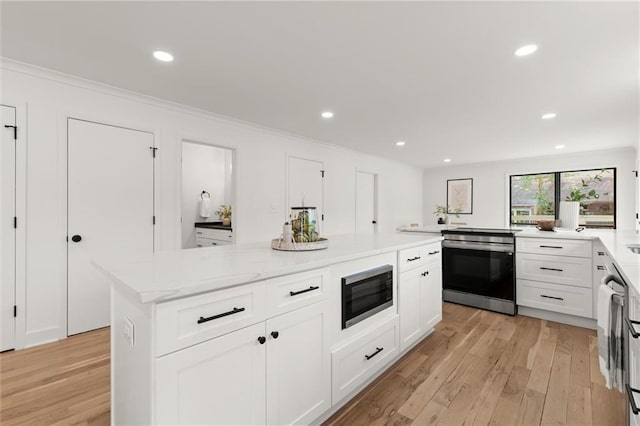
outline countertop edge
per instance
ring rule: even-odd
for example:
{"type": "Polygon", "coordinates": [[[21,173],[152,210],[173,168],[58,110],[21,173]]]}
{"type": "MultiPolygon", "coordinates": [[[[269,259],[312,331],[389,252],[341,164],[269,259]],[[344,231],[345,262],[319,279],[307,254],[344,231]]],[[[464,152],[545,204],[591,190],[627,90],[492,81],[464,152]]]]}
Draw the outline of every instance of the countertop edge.
{"type": "MultiPolygon", "coordinates": [[[[172,290],[142,291],[137,290],[118,276],[118,270],[113,271],[92,260],[93,265],[108,276],[112,283],[123,287],[137,295],[139,302],[143,304],[160,303],[189,296],[232,288],[289,275],[327,267],[337,264],[377,255],[424,245],[444,240],[441,236],[426,236],[416,240],[393,244],[385,247],[356,252],[331,258],[314,261],[293,266],[289,265],[284,267],[266,272],[251,272],[207,280],[201,283],[195,283],[187,285],[183,288],[172,290]]],[[[209,248],[199,248],[193,250],[220,250],[219,246],[209,248]]]]}

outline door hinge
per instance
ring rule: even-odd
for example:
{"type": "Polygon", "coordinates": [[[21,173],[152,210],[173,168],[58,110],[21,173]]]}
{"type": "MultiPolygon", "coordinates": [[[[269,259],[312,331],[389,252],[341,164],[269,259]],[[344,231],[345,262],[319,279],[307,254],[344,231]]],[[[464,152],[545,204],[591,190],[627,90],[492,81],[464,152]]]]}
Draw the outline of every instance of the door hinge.
{"type": "Polygon", "coordinates": [[[159,148],[155,147],[150,146],[149,148],[152,152],[153,158],[156,158],[156,153],[158,149],[159,148]]]}
{"type": "Polygon", "coordinates": [[[639,171],[637,170],[633,170],[632,173],[634,173],[634,174],[637,179],[639,171]]]}
{"type": "Polygon", "coordinates": [[[17,140],[17,126],[13,125],[4,125],[5,128],[12,128],[13,130],[14,136],[14,140],[17,140]]]}
{"type": "Polygon", "coordinates": [[[13,316],[16,317],[17,317],[17,307],[15,304],[13,307],[13,316]]]}
{"type": "Polygon", "coordinates": [[[155,214],[152,218],[152,224],[155,225],[156,223],[156,218],[155,214]]]}
{"type": "Polygon", "coordinates": [[[319,171],[321,172],[321,177],[324,178],[325,176],[325,171],[323,170],[319,171]]]}
{"type": "Polygon", "coordinates": [[[14,217],[13,220],[13,225],[14,229],[17,229],[17,217],[14,217]]]}

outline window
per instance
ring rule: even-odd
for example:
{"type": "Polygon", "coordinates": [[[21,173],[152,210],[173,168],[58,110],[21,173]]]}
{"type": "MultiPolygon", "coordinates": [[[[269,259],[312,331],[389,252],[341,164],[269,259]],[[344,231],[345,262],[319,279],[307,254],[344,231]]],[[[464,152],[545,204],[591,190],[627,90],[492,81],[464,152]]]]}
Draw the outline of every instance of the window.
{"type": "Polygon", "coordinates": [[[559,207],[561,201],[580,201],[579,225],[594,228],[615,228],[615,186],[616,168],[611,168],[600,169],[554,172],[510,176],[510,225],[534,225],[540,220],[550,220],[559,218],[559,207]]]}

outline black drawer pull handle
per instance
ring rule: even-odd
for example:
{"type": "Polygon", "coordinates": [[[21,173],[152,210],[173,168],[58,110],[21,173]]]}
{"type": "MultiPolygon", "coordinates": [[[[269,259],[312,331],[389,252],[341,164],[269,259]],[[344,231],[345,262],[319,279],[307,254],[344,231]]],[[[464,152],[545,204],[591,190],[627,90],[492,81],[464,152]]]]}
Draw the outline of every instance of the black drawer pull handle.
{"type": "Polygon", "coordinates": [[[369,360],[381,352],[385,348],[380,347],[376,347],[376,351],[370,355],[365,355],[366,360],[369,360]]]}
{"type": "Polygon", "coordinates": [[[632,411],[634,415],[636,415],[640,414],[640,411],[637,406],[635,400],[633,393],[640,393],[640,390],[633,388],[628,384],[625,384],[626,387],[628,399],[632,411]]]}
{"type": "Polygon", "coordinates": [[[419,256],[418,256],[411,258],[407,259],[408,263],[409,262],[421,259],[421,257],[419,256]]]}
{"type": "Polygon", "coordinates": [[[546,248],[561,249],[564,247],[560,246],[555,246],[543,245],[538,246],[541,248],[546,248]]]}
{"type": "Polygon", "coordinates": [[[274,331],[270,333],[273,338],[276,339],[279,337],[279,333],[278,331],[274,331]]]}
{"type": "Polygon", "coordinates": [[[605,254],[605,252],[599,251],[596,253],[600,256],[604,256],[605,254]]]}
{"type": "Polygon", "coordinates": [[[260,344],[264,344],[266,342],[266,338],[264,336],[260,336],[259,338],[258,336],[258,340],[260,344]]]}
{"type": "Polygon", "coordinates": [[[597,270],[601,270],[601,271],[606,269],[605,266],[598,265],[597,268],[597,270]]]}
{"type": "Polygon", "coordinates": [[[550,299],[559,300],[563,301],[564,299],[560,297],[557,297],[545,295],[544,294],[539,296],[541,297],[550,299]]]}
{"type": "Polygon", "coordinates": [[[199,324],[213,320],[227,316],[235,314],[240,312],[245,311],[245,308],[236,308],[234,307],[232,311],[230,311],[220,314],[209,317],[206,318],[201,316],[198,320],[197,323],[199,324]]]}
{"type": "Polygon", "coordinates": [[[629,331],[634,339],[636,339],[640,337],[640,333],[638,333],[635,329],[634,325],[636,325],[640,324],[640,321],[635,321],[631,320],[627,317],[625,320],[627,324],[629,331]]]}
{"type": "Polygon", "coordinates": [[[307,289],[303,290],[294,292],[295,291],[290,291],[290,296],[293,296],[305,293],[311,291],[316,290],[320,288],[319,286],[311,286],[307,289]]]}
{"type": "Polygon", "coordinates": [[[421,273],[421,276],[425,277],[425,276],[429,275],[429,271],[424,271],[426,272],[421,273]]]}
{"type": "Polygon", "coordinates": [[[540,267],[541,270],[555,271],[559,272],[563,272],[563,270],[562,269],[552,268],[544,267],[540,267]]]}
{"type": "Polygon", "coordinates": [[[436,250],[437,251],[429,252],[428,255],[434,255],[440,253],[440,251],[436,250]]]}

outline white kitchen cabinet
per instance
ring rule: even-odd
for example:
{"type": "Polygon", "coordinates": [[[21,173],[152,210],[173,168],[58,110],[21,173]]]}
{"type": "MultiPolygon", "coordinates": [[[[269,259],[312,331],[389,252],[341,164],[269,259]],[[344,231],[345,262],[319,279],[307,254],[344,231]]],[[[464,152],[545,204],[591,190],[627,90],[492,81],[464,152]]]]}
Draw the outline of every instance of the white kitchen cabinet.
{"type": "Polygon", "coordinates": [[[208,228],[196,227],[196,243],[197,247],[207,247],[223,245],[228,245],[233,244],[233,234],[231,230],[217,229],[208,228]]]}
{"type": "Polygon", "coordinates": [[[594,299],[592,262],[592,243],[588,240],[580,240],[528,237],[516,237],[516,296],[518,306],[586,318],[594,318],[594,299]]]}
{"type": "Polygon", "coordinates": [[[331,407],[330,354],[328,344],[327,303],[317,303],[161,357],[157,361],[157,380],[156,411],[158,424],[265,424],[265,417],[268,424],[307,424],[331,407]]]}
{"type": "Polygon", "coordinates": [[[333,351],[332,356],[332,371],[333,403],[336,404],[372,377],[378,371],[396,357],[398,353],[398,318],[394,316],[333,351]]]}
{"type": "Polygon", "coordinates": [[[400,347],[401,351],[408,349],[419,340],[442,319],[442,270],[440,250],[440,242],[407,251],[400,251],[398,263],[401,267],[398,286],[398,297],[400,321],[400,347]]]}
{"type": "Polygon", "coordinates": [[[259,342],[258,338],[264,335],[264,323],[260,323],[159,358],[156,365],[156,423],[173,425],[196,424],[231,424],[246,425],[264,424],[266,413],[265,386],[265,345],[259,342]]]}
{"type": "Polygon", "coordinates": [[[309,424],[331,407],[331,364],[328,339],[327,303],[322,302],[281,315],[266,321],[266,334],[267,338],[266,349],[267,423],[271,425],[292,424],[309,424]]]}

